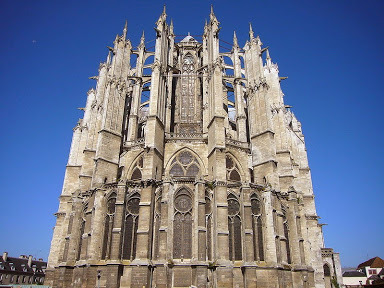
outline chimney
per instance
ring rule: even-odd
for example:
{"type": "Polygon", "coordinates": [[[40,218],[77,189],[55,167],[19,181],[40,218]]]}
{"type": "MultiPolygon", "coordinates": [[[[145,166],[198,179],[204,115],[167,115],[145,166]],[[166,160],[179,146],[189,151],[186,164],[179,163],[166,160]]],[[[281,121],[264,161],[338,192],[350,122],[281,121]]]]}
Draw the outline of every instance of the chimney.
{"type": "Polygon", "coordinates": [[[8,261],[7,260],[8,252],[3,252],[3,256],[2,257],[4,262],[8,261]]]}
{"type": "Polygon", "coordinates": [[[32,255],[29,255],[28,260],[28,266],[31,267],[32,267],[32,255]]]}
{"type": "Polygon", "coordinates": [[[43,258],[39,258],[38,261],[43,261],[43,258]]]}

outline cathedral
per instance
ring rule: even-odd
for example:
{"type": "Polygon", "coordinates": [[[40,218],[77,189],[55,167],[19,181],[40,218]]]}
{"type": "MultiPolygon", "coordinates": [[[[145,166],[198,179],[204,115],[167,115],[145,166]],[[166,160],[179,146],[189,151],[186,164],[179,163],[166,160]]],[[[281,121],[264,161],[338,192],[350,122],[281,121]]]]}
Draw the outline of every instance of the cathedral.
{"type": "Polygon", "coordinates": [[[322,227],[316,212],[310,172],[301,124],[284,101],[280,83],[285,77],[280,77],[278,67],[272,60],[268,50],[250,27],[248,41],[241,47],[234,33],[230,49],[221,51],[219,22],[212,9],[201,35],[175,36],[172,22],[168,23],[165,8],[156,23],[154,49],[147,48],[144,33],[137,48],[133,47],[127,36],[127,24],[115,39],[105,62],[100,64],[95,88],[89,90],[83,116],[73,130],[73,137],[50,250],[45,284],[57,288],[177,287],[286,288],[335,287],[342,282],[339,254],[324,246],[322,227]]]}

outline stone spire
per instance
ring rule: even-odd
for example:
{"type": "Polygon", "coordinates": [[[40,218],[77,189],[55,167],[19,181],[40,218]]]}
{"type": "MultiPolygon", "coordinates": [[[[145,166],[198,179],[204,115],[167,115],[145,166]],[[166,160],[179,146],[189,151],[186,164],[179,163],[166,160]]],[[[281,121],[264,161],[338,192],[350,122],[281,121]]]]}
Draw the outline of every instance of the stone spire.
{"type": "Polygon", "coordinates": [[[108,66],[111,62],[111,51],[109,50],[106,62],[106,63],[108,66]]]}
{"type": "Polygon", "coordinates": [[[267,49],[266,52],[266,56],[267,66],[271,66],[272,62],[271,63],[271,58],[269,53],[269,49],[267,49]]]}
{"type": "Polygon", "coordinates": [[[250,39],[251,41],[254,37],[254,32],[253,31],[251,21],[249,24],[249,33],[250,39]]]}
{"type": "Polygon", "coordinates": [[[214,13],[213,6],[211,3],[210,19],[211,22],[218,22],[218,21],[214,13]]]}
{"type": "Polygon", "coordinates": [[[125,25],[123,31],[123,36],[122,34],[124,40],[125,38],[126,40],[127,32],[127,21],[126,19],[125,25]]]}
{"type": "Polygon", "coordinates": [[[167,14],[166,13],[166,6],[164,3],[163,10],[163,11],[158,20],[156,23],[157,26],[158,24],[158,27],[161,23],[165,22],[167,14]]]}
{"type": "Polygon", "coordinates": [[[173,35],[174,35],[174,29],[173,20],[171,19],[169,30],[170,30],[170,34],[173,35]]]}
{"type": "Polygon", "coordinates": [[[237,35],[236,37],[236,33],[234,30],[233,41],[233,46],[237,48],[239,47],[238,42],[237,35]]]}
{"type": "Polygon", "coordinates": [[[140,40],[140,44],[139,44],[138,48],[141,49],[145,47],[145,36],[144,31],[143,29],[142,35],[140,40]]]}

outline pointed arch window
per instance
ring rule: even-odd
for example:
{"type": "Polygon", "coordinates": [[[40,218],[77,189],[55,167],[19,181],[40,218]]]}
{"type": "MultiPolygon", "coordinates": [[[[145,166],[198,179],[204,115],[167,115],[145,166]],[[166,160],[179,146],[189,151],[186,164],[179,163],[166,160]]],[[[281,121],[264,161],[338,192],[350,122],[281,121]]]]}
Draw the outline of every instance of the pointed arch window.
{"type": "Polygon", "coordinates": [[[256,193],[252,194],[250,199],[251,201],[252,224],[253,235],[254,249],[254,260],[257,261],[264,261],[264,246],[263,235],[262,214],[262,210],[261,203],[256,193]]]}
{"type": "Polygon", "coordinates": [[[287,219],[286,214],[286,210],[283,206],[282,210],[283,212],[283,229],[285,246],[286,254],[286,259],[288,264],[291,264],[291,255],[290,251],[289,234],[289,228],[287,219]]]}
{"type": "Polygon", "coordinates": [[[242,238],[241,223],[240,208],[240,204],[237,198],[234,194],[230,193],[227,197],[228,207],[228,217],[229,239],[229,259],[233,261],[238,260],[242,260],[242,238]]]}
{"type": "Polygon", "coordinates": [[[102,254],[101,259],[108,259],[110,256],[111,249],[112,243],[112,233],[115,214],[116,193],[114,191],[109,197],[107,201],[106,208],[106,212],[104,224],[104,234],[103,241],[102,254]]]}
{"type": "Polygon", "coordinates": [[[234,181],[241,181],[240,170],[238,166],[230,155],[226,155],[226,166],[227,176],[227,180],[234,181]]]}
{"type": "Polygon", "coordinates": [[[125,209],[124,226],[123,238],[122,253],[122,258],[124,259],[131,260],[135,259],[136,253],[137,233],[139,216],[140,198],[140,194],[137,192],[135,192],[127,198],[125,209]]]}
{"type": "Polygon", "coordinates": [[[162,193],[162,189],[158,189],[156,192],[155,196],[155,200],[154,219],[154,257],[156,260],[159,256],[160,235],[161,215],[161,203],[162,193]]]}
{"type": "Polygon", "coordinates": [[[136,162],[132,171],[131,178],[131,180],[140,180],[142,178],[143,160],[143,156],[140,156],[136,162]]]}
{"type": "Polygon", "coordinates": [[[177,259],[191,258],[192,256],[192,203],[193,203],[191,194],[186,188],[182,188],[175,194],[174,201],[174,212],[173,235],[173,257],[177,259]]]}
{"type": "Polygon", "coordinates": [[[193,156],[191,152],[187,151],[182,151],[174,158],[171,164],[170,175],[174,177],[195,177],[200,174],[200,170],[199,165],[197,159],[193,156]]]}
{"type": "Polygon", "coordinates": [[[85,213],[88,207],[86,204],[83,208],[83,209],[80,220],[80,229],[78,245],[78,251],[76,259],[77,261],[81,259],[82,251],[82,249],[86,248],[84,244],[85,244],[86,238],[85,240],[83,236],[85,231],[86,220],[85,213]]]}
{"type": "Polygon", "coordinates": [[[206,260],[212,260],[212,200],[211,195],[208,190],[205,193],[205,214],[206,234],[206,260]]]}

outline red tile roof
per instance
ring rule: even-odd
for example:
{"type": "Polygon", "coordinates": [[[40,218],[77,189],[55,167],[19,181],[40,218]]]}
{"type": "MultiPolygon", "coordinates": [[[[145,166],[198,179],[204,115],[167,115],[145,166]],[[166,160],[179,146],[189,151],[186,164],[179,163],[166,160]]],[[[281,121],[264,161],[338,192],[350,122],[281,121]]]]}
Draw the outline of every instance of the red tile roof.
{"type": "Polygon", "coordinates": [[[379,257],[374,257],[358,265],[357,269],[361,268],[369,266],[369,267],[374,268],[384,268],[384,260],[379,257]]]}

